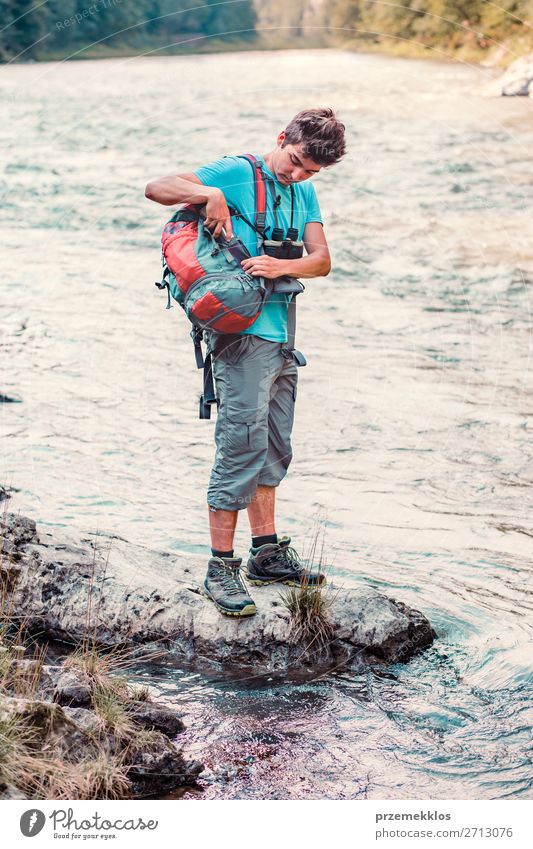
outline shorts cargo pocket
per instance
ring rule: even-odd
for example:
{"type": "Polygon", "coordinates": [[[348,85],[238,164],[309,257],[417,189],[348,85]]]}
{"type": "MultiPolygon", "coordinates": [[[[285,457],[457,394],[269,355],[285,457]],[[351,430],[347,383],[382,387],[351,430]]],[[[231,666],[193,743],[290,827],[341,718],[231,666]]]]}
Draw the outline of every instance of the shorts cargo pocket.
{"type": "Polygon", "coordinates": [[[251,462],[251,456],[261,452],[268,441],[269,396],[272,380],[267,364],[261,358],[250,355],[253,348],[253,337],[249,335],[236,342],[234,354],[239,358],[237,363],[225,358],[223,364],[224,374],[223,411],[225,427],[225,448],[228,455],[246,454],[251,462]]]}
{"type": "Polygon", "coordinates": [[[231,453],[243,453],[248,451],[250,447],[250,423],[243,421],[239,421],[228,417],[226,420],[226,448],[231,453]]]}
{"type": "Polygon", "coordinates": [[[247,458],[246,462],[267,449],[268,441],[268,422],[267,417],[258,417],[257,412],[247,408],[243,409],[233,408],[229,404],[225,423],[225,446],[228,456],[247,458]]]}

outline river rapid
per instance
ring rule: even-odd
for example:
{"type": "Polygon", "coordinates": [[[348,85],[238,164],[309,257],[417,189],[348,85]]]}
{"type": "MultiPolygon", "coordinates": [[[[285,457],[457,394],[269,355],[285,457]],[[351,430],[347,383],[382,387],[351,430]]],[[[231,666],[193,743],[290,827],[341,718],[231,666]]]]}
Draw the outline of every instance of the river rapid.
{"type": "MultiPolygon", "coordinates": [[[[330,50],[117,59],[1,66],[0,72],[2,176],[1,391],[22,401],[1,404],[1,482],[18,488],[8,506],[46,525],[124,537],[152,547],[208,558],[205,494],[212,459],[214,422],[196,419],[200,384],[185,317],[177,306],[169,312],[153,284],[160,272],[159,237],[170,211],[143,198],[147,180],[184,171],[229,152],[267,152],[290,117],[302,107],[333,105],[347,125],[349,153],[343,162],[314,178],[334,263],[329,277],[308,281],[299,302],[298,342],[309,363],[300,373],[292,466],[278,493],[278,529],[304,550],[316,531],[325,536],[327,568],[337,584],[370,585],[425,612],[438,632],[434,646],[405,665],[372,669],[358,675],[339,670],[301,680],[218,675],[172,665],[136,668],[135,675],[185,714],[185,752],[206,763],[202,786],[184,795],[203,798],[480,798],[532,798],[531,716],[533,413],[531,311],[533,286],[532,189],[533,104],[530,98],[483,98],[478,90],[495,72],[464,64],[421,62],[330,50]]],[[[249,540],[245,514],[240,516],[235,553],[245,555],[249,540]]]]}

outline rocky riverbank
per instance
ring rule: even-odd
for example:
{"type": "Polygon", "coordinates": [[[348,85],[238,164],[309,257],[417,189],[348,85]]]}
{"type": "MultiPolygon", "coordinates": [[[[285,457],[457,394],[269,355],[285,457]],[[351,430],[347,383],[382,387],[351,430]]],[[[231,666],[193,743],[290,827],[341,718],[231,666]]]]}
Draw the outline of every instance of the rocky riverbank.
{"type": "Polygon", "coordinates": [[[123,682],[118,692],[94,682],[84,671],[73,672],[60,665],[41,665],[39,660],[11,660],[7,681],[5,658],[2,658],[2,686],[0,690],[0,726],[3,750],[0,757],[0,799],[43,799],[136,798],[159,797],[180,787],[193,785],[203,766],[199,763],[185,761],[174,739],[185,727],[173,709],[152,701],[146,692],[136,693],[123,682]],[[17,695],[17,690],[27,692],[31,678],[37,685],[30,697],[17,695]]]}
{"type": "Polygon", "coordinates": [[[117,536],[74,539],[50,530],[38,531],[33,520],[7,512],[1,524],[4,580],[12,592],[15,615],[23,615],[28,632],[76,642],[87,636],[87,628],[102,647],[126,646],[144,651],[147,646],[165,647],[172,655],[204,665],[231,665],[232,670],[252,667],[257,672],[300,670],[315,666],[360,666],[365,662],[403,662],[433,642],[434,632],[425,615],[368,587],[347,590],[330,582],[324,593],[327,610],[327,639],[310,639],[298,629],[293,615],[284,603],[278,586],[253,589],[259,613],[243,621],[221,616],[199,592],[206,565],[200,559],[155,551],[129,542],[117,536]]]}

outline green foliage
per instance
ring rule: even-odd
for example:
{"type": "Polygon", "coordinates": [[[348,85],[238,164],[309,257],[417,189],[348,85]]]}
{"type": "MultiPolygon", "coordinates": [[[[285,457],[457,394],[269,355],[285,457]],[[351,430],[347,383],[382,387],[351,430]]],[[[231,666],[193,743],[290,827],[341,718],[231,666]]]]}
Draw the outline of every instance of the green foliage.
{"type": "Polygon", "coordinates": [[[334,28],[358,28],[354,36],[371,42],[406,41],[429,47],[436,46],[452,51],[470,45],[482,50],[510,36],[523,35],[526,43],[533,45],[533,0],[499,0],[497,4],[486,0],[402,0],[387,2],[383,0],[325,0],[325,18],[334,34],[334,28]]]}
{"type": "Polygon", "coordinates": [[[0,5],[2,11],[1,20],[4,27],[6,23],[11,22],[7,29],[0,33],[0,59],[16,58],[27,59],[34,57],[42,40],[46,40],[47,34],[47,14],[46,6],[42,6],[35,0],[4,0],[0,5]]]}
{"type": "Polygon", "coordinates": [[[38,0],[0,0],[1,18],[3,29],[0,33],[0,61],[40,59],[51,55],[55,58],[93,55],[96,48],[103,50],[129,49],[134,52],[162,48],[190,39],[191,34],[206,37],[212,36],[230,41],[236,37],[242,40],[255,36],[256,15],[253,0],[235,0],[224,3],[219,0],[63,0],[53,0],[43,3],[38,0]]]}
{"type": "Polygon", "coordinates": [[[242,37],[249,37],[255,35],[255,29],[256,17],[253,3],[234,3],[221,5],[219,0],[207,0],[206,4],[208,11],[204,31],[213,35],[238,34],[242,37]]]}

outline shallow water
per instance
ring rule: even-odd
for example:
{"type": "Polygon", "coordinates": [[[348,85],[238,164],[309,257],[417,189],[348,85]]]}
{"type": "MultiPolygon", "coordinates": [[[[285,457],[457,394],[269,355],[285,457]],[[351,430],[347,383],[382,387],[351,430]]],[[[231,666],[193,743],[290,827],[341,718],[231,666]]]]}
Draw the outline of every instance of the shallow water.
{"type": "MultiPolygon", "coordinates": [[[[172,666],[137,671],[187,715],[186,750],[207,764],[203,796],[229,798],[531,798],[532,485],[531,294],[533,267],[530,152],[533,139],[533,105],[529,99],[486,99],[477,90],[494,73],[483,68],[322,51],[270,53],[124,59],[1,67],[1,145],[5,152],[0,226],[4,244],[2,283],[2,393],[21,396],[22,404],[0,404],[2,442],[0,481],[19,488],[9,506],[49,525],[115,533],[160,548],[207,555],[205,491],[210,469],[214,423],[196,420],[199,385],[185,319],[177,307],[169,313],[152,283],[159,276],[159,235],[169,211],[144,199],[144,185],[150,178],[190,169],[226,152],[265,151],[287,118],[300,108],[318,103],[336,105],[348,127],[349,156],[315,180],[335,268],[327,279],[310,281],[299,303],[299,345],[310,363],[300,374],[293,465],[278,494],[279,526],[301,549],[318,523],[325,531],[330,570],[338,583],[369,584],[426,612],[439,634],[434,647],[403,666],[354,675],[339,671],[307,681],[219,678],[172,666]],[[230,109],[213,83],[221,79],[231,95],[230,109]]],[[[236,550],[244,554],[249,536],[244,515],[237,533],[236,550]]]]}

